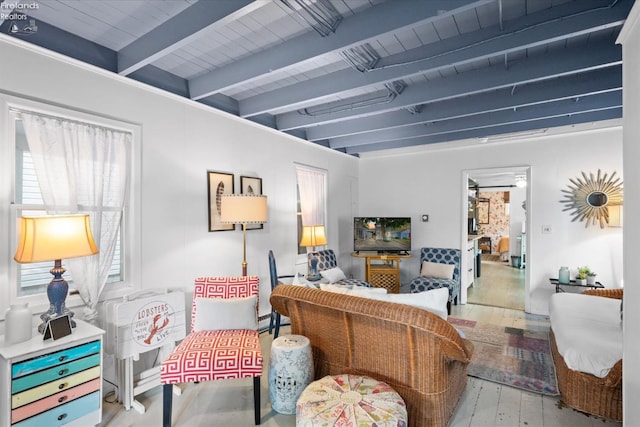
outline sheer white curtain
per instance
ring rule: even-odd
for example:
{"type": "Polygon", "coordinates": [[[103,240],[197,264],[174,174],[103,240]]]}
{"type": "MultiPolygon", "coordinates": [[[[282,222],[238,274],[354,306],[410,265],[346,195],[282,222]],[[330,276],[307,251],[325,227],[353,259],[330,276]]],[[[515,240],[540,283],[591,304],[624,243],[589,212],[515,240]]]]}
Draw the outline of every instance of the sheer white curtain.
{"type": "Polygon", "coordinates": [[[326,172],[299,167],[296,169],[301,208],[302,222],[303,226],[320,225],[325,225],[325,190],[326,172]]]}
{"type": "Polygon", "coordinates": [[[90,214],[92,231],[100,253],[93,256],[64,260],[85,305],[84,318],[90,322],[97,317],[97,304],[100,295],[105,286],[117,243],[118,235],[129,187],[129,171],[132,137],[131,133],[80,122],[31,113],[22,112],[20,116],[47,212],[51,214],[81,212],[90,214]]]}

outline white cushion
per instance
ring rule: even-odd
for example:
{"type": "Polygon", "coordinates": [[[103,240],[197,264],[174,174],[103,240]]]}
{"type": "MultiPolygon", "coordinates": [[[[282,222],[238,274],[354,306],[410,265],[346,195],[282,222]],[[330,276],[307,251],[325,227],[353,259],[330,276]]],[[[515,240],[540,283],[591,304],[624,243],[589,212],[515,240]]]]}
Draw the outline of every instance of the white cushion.
{"type": "Polygon", "coordinates": [[[340,268],[336,267],[334,268],[329,269],[321,271],[320,272],[321,276],[328,280],[330,283],[334,283],[341,280],[346,279],[346,277],[344,273],[340,268]]]}
{"type": "Polygon", "coordinates": [[[447,304],[449,296],[449,292],[447,288],[440,288],[417,293],[390,294],[382,295],[373,295],[369,298],[397,303],[409,305],[429,311],[446,320],[447,318],[447,304]]]}
{"type": "Polygon", "coordinates": [[[423,261],[420,274],[421,276],[445,279],[452,280],[455,267],[454,265],[439,263],[435,263],[427,261],[423,261]]]}
{"type": "Polygon", "coordinates": [[[208,298],[196,297],[196,312],[194,326],[194,331],[213,330],[246,329],[257,330],[258,326],[256,305],[257,303],[257,296],[253,296],[242,298],[208,298]]]}
{"type": "Polygon", "coordinates": [[[551,296],[549,308],[550,323],[555,336],[558,351],[563,358],[567,366],[572,370],[591,374],[600,378],[606,377],[611,369],[622,357],[623,340],[622,335],[622,326],[620,320],[620,300],[589,295],[569,293],[558,293],[551,296]]]}
{"type": "Polygon", "coordinates": [[[384,288],[372,288],[361,286],[348,285],[330,284],[320,283],[319,285],[321,290],[337,293],[353,295],[359,296],[366,297],[370,294],[386,294],[387,290],[384,288]]]}
{"type": "Polygon", "coordinates": [[[409,305],[424,309],[433,313],[447,320],[447,304],[449,296],[449,292],[447,288],[441,288],[418,293],[402,294],[388,294],[386,288],[370,288],[358,286],[349,286],[329,284],[320,284],[320,289],[331,292],[351,295],[378,300],[409,305]]]}

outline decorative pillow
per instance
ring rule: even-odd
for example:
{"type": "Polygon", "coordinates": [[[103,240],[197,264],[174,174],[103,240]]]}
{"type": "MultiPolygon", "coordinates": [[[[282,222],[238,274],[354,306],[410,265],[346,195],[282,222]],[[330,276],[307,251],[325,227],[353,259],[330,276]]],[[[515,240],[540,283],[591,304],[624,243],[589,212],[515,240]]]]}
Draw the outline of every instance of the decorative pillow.
{"type": "Polygon", "coordinates": [[[257,303],[257,296],[253,296],[242,298],[210,298],[196,297],[196,312],[194,326],[194,331],[213,330],[248,329],[257,330],[258,326],[256,305],[257,303]]]}
{"type": "Polygon", "coordinates": [[[420,274],[421,276],[428,277],[438,278],[452,280],[455,266],[449,264],[435,263],[427,261],[423,261],[420,274]]]}
{"type": "Polygon", "coordinates": [[[440,288],[417,293],[395,294],[378,295],[373,294],[369,297],[373,299],[391,302],[409,305],[429,311],[432,313],[437,315],[446,320],[447,318],[447,304],[449,296],[449,292],[447,288],[440,288]]]}
{"type": "Polygon", "coordinates": [[[320,289],[326,291],[337,293],[353,295],[356,296],[367,297],[371,294],[386,294],[387,290],[384,288],[370,288],[362,286],[345,285],[333,284],[328,284],[320,283],[320,289]]]}
{"type": "Polygon", "coordinates": [[[336,267],[334,268],[329,269],[321,271],[320,272],[321,276],[326,279],[331,283],[334,283],[340,280],[346,279],[346,277],[344,273],[340,268],[336,267]]]}

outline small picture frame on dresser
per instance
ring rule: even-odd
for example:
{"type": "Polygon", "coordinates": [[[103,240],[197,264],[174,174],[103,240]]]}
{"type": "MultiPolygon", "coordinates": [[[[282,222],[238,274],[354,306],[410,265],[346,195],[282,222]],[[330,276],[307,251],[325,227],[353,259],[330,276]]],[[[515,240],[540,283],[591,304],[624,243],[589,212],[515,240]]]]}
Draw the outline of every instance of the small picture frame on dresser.
{"type": "Polygon", "coordinates": [[[50,319],[45,327],[44,335],[42,340],[46,340],[50,339],[55,340],[70,335],[72,332],[70,319],[70,315],[64,315],[57,317],[50,319]]]}

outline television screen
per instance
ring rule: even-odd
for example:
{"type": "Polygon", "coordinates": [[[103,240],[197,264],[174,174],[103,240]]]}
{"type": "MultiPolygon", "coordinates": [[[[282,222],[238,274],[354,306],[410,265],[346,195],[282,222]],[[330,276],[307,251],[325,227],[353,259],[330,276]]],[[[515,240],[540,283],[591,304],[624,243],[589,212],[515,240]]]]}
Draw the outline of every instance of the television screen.
{"type": "Polygon", "coordinates": [[[407,252],[411,250],[411,217],[354,217],[354,251],[401,252],[407,252]]]}

